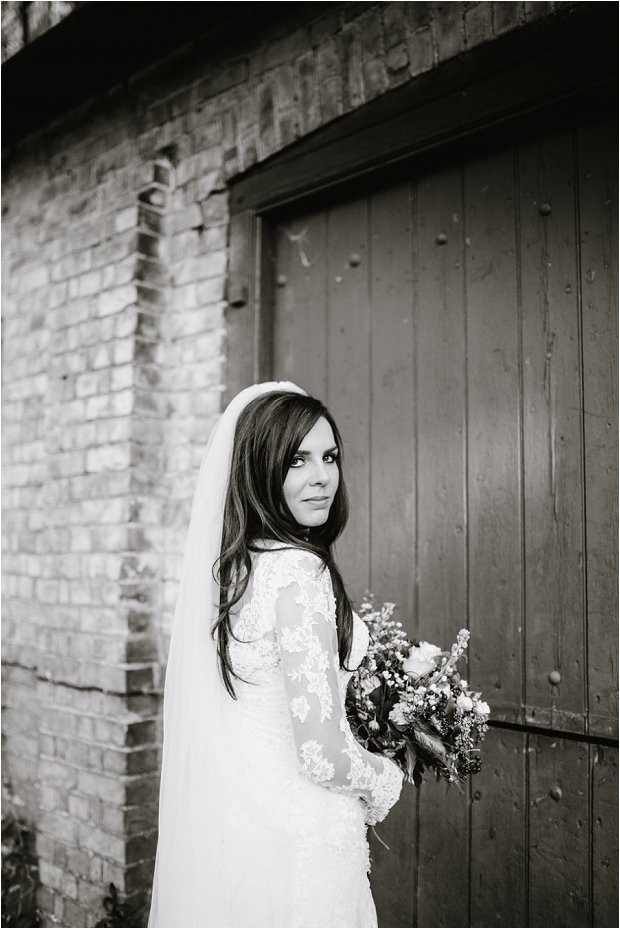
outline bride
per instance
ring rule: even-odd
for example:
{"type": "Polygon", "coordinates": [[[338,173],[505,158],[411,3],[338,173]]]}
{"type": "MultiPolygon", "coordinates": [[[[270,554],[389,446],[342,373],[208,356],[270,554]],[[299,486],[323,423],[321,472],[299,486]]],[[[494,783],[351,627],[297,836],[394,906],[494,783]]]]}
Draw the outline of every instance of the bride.
{"type": "Polygon", "coordinates": [[[378,924],[368,881],[370,864],[365,825],[382,821],[400,794],[402,774],[394,762],[368,752],[355,741],[344,714],[344,700],[348,678],[364,657],[369,640],[365,625],[352,611],[331,548],[347,519],[347,498],[341,469],[342,449],[339,433],[327,408],[291,383],[268,383],[245,389],[230,403],[211,436],[196,488],[173,628],[164,699],[164,734],[158,848],[149,925],[153,927],[370,927],[378,924]]]}

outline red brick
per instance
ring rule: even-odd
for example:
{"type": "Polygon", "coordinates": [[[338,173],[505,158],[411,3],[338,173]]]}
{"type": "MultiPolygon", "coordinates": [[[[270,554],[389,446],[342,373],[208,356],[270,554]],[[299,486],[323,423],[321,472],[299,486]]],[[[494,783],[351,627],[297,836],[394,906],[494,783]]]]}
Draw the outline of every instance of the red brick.
{"type": "Polygon", "coordinates": [[[104,861],[111,861],[123,866],[125,859],[125,839],[120,837],[114,836],[108,832],[94,827],[90,824],[80,824],[79,829],[79,837],[80,847],[101,856],[104,861]]]}
{"type": "Polygon", "coordinates": [[[527,21],[531,21],[543,18],[553,13],[555,4],[549,0],[549,2],[544,2],[544,0],[537,1],[535,2],[525,2],[524,7],[524,11],[527,21]]]}
{"type": "Polygon", "coordinates": [[[300,109],[302,121],[302,127],[305,132],[310,132],[320,124],[320,112],[318,102],[318,82],[313,51],[307,51],[297,59],[297,66],[300,109]]]}
{"type": "Polygon", "coordinates": [[[124,876],[124,891],[127,893],[136,893],[143,892],[145,887],[150,887],[152,882],[154,867],[154,861],[146,860],[130,866],[127,869],[124,876]]]}
{"type": "Polygon", "coordinates": [[[83,771],[78,771],[78,784],[80,792],[84,795],[112,803],[122,804],[124,801],[124,795],[125,785],[121,779],[108,777],[93,772],[83,771]]]}
{"type": "Polygon", "coordinates": [[[68,809],[71,816],[85,822],[89,821],[91,814],[91,805],[89,799],[83,796],[76,794],[71,794],[68,799],[68,809]]]}
{"type": "Polygon", "coordinates": [[[219,66],[213,69],[213,73],[199,83],[196,92],[196,97],[199,101],[207,99],[242,83],[247,79],[248,73],[248,63],[245,59],[239,61],[235,61],[223,67],[219,66]]]}
{"type": "Polygon", "coordinates": [[[277,39],[259,50],[256,59],[256,70],[258,74],[290,61],[304,52],[309,46],[309,37],[306,29],[299,29],[277,39]]]}
{"type": "Polygon", "coordinates": [[[293,142],[299,136],[299,120],[297,110],[292,110],[288,113],[279,115],[277,123],[280,143],[283,147],[293,142]]]}
{"type": "Polygon", "coordinates": [[[457,55],[463,50],[462,27],[462,5],[459,1],[451,3],[432,3],[432,29],[437,51],[438,60],[442,61],[457,55]]]}
{"type": "Polygon", "coordinates": [[[277,106],[279,110],[285,110],[296,104],[296,97],[295,76],[293,67],[290,63],[278,68],[275,75],[275,82],[277,106]]]}
{"type": "Polygon", "coordinates": [[[152,775],[144,775],[134,778],[127,782],[126,803],[130,806],[141,804],[155,803],[158,799],[159,795],[159,784],[160,778],[159,773],[152,775]]]}
{"type": "Polygon", "coordinates": [[[363,102],[361,44],[356,27],[348,27],[342,30],[341,38],[343,107],[345,111],[358,106],[363,102]]]}
{"type": "Polygon", "coordinates": [[[126,846],[126,863],[133,864],[147,860],[152,860],[155,856],[157,840],[157,832],[154,831],[148,834],[133,836],[128,839],[126,846]]]}
{"type": "Polygon", "coordinates": [[[525,15],[524,4],[519,2],[492,2],[492,10],[494,30],[497,35],[519,26],[525,19],[525,15]]]}
{"type": "Polygon", "coordinates": [[[79,880],[88,876],[92,858],[84,850],[73,848],[66,848],[66,866],[70,873],[74,875],[79,880]]]}
{"type": "Polygon", "coordinates": [[[492,38],[493,34],[492,8],[488,2],[479,2],[472,5],[465,10],[465,40],[467,47],[473,47],[492,38]]]}
{"type": "Polygon", "coordinates": [[[405,77],[409,62],[406,45],[403,43],[394,46],[387,51],[386,60],[390,83],[394,83],[398,78],[396,73],[405,72],[405,77]]]}
{"type": "Polygon", "coordinates": [[[43,757],[40,762],[40,776],[44,779],[47,784],[52,785],[66,789],[70,789],[76,786],[78,779],[78,773],[74,768],[69,766],[43,757]]]}
{"type": "Polygon", "coordinates": [[[63,842],[68,845],[76,844],[77,838],[77,823],[66,816],[60,814],[44,812],[38,817],[38,829],[50,836],[63,842]]]}
{"type": "MultiPolygon", "coordinates": [[[[89,911],[72,900],[66,900],[64,903],[63,917],[67,926],[86,926],[91,924],[89,911]]],[[[103,904],[103,896],[100,903],[103,904]]]]}
{"type": "MultiPolygon", "coordinates": [[[[54,891],[40,884],[36,890],[36,894],[37,904],[42,913],[51,915],[55,913],[55,903],[57,899],[63,900],[57,896],[54,891]]],[[[56,917],[61,921],[64,914],[64,910],[56,917]]],[[[74,926],[87,925],[84,923],[73,923],[74,926]]]]}
{"type": "Polygon", "coordinates": [[[261,156],[266,157],[274,151],[276,143],[273,92],[271,85],[268,82],[258,86],[258,125],[261,156]]]}
{"type": "Polygon", "coordinates": [[[407,8],[413,4],[401,2],[389,2],[382,5],[385,44],[387,49],[403,44],[406,39],[406,29],[405,25],[407,12],[407,8]]]}
{"type": "Polygon", "coordinates": [[[410,68],[413,76],[430,70],[433,66],[433,48],[431,30],[427,28],[414,33],[410,36],[409,43],[410,68]]]}
{"type": "Polygon", "coordinates": [[[151,832],[157,828],[158,814],[158,804],[145,804],[125,808],[124,812],[125,822],[125,828],[128,834],[151,832]]]}
{"type": "Polygon", "coordinates": [[[384,91],[387,84],[386,68],[385,61],[381,58],[375,58],[375,59],[364,61],[362,68],[365,99],[368,100],[373,98],[384,91]]]}

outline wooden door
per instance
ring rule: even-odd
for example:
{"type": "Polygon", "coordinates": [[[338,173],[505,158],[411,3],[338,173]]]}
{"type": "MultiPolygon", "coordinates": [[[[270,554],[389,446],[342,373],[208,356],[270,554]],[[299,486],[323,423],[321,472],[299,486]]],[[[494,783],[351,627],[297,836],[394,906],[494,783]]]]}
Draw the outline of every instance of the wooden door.
{"type": "Polygon", "coordinates": [[[273,281],[273,377],[295,381],[327,402],[342,431],[352,515],[337,553],[351,596],[358,601],[366,589],[394,602],[409,633],[449,647],[461,625],[471,628],[468,677],[491,703],[493,724],[484,747],[484,769],[463,792],[429,782],[419,791],[409,787],[379,833],[389,850],[373,840],[373,884],[381,926],[615,926],[616,628],[617,562],[614,501],[616,456],[616,215],[614,125],[609,117],[539,125],[502,145],[417,171],[391,185],[272,217],[268,275],[273,281]]]}

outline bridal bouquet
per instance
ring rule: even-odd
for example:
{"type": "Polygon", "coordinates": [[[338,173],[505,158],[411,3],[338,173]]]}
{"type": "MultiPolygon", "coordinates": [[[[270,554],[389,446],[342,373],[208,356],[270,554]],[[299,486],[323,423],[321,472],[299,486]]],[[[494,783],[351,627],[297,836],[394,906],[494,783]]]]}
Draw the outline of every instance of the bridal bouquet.
{"type": "Polygon", "coordinates": [[[462,628],[449,653],[427,642],[414,644],[409,641],[400,623],[392,619],[394,605],[386,602],[380,610],[375,609],[370,596],[361,604],[359,615],[366,622],[370,635],[370,644],[366,658],[352,677],[347,694],[347,713],[352,729],[360,743],[368,750],[388,756],[402,769],[407,780],[420,786],[424,770],[434,771],[438,779],[457,782],[480,770],[481,764],[478,747],[488,729],[489,707],[459,676],[456,666],[467,647],[470,632],[462,628]]]}

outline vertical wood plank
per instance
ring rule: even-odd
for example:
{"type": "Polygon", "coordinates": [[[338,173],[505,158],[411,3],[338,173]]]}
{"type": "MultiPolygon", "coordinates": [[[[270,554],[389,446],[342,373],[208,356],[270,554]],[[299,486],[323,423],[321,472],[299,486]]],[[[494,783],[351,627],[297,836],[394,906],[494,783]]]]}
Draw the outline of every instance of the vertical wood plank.
{"type": "Polygon", "coordinates": [[[428,774],[419,791],[418,818],[418,836],[417,925],[439,927],[465,927],[470,925],[469,916],[469,803],[467,785],[462,792],[454,786],[450,787],[444,782],[436,782],[428,774]]]}
{"type": "Polygon", "coordinates": [[[253,382],[253,372],[255,348],[254,329],[255,320],[254,239],[254,230],[255,218],[251,210],[231,215],[230,228],[229,259],[229,272],[227,286],[227,295],[228,305],[226,311],[227,335],[227,357],[225,379],[226,391],[223,398],[223,408],[241,390],[253,382]]]}
{"type": "Polygon", "coordinates": [[[471,911],[471,927],[521,927],[527,925],[527,873],[526,737],[523,733],[490,729],[483,746],[483,770],[472,780],[471,911]]]}
{"type": "Polygon", "coordinates": [[[466,517],[464,493],[465,471],[464,443],[466,386],[462,192],[460,167],[421,179],[417,189],[419,286],[416,313],[417,357],[417,381],[416,385],[418,496],[417,518],[418,552],[417,595],[417,635],[449,649],[460,628],[467,625],[465,532],[466,517]]]}
{"type": "Polygon", "coordinates": [[[543,926],[583,927],[590,924],[590,866],[589,777],[588,746],[582,743],[531,735],[530,739],[529,762],[529,918],[528,925],[543,926]]]}
{"type": "Polygon", "coordinates": [[[612,645],[617,639],[618,517],[617,500],[618,422],[617,285],[618,277],[617,180],[616,115],[580,129],[578,144],[583,346],[583,386],[587,555],[587,594],[590,733],[617,737],[618,705],[618,670],[617,653],[612,645]]]}
{"type": "Polygon", "coordinates": [[[579,314],[573,152],[573,132],[568,128],[522,145],[519,154],[520,222],[523,356],[523,422],[526,650],[526,712],[528,721],[543,727],[583,732],[585,721],[585,687],[582,469],[579,314]]]}
{"type": "Polygon", "coordinates": [[[618,822],[617,799],[618,775],[618,748],[592,746],[592,818],[593,832],[592,864],[593,882],[592,891],[593,913],[592,926],[601,927],[614,927],[618,925],[618,822]]]}
{"type": "Polygon", "coordinates": [[[371,588],[379,600],[392,599],[399,607],[399,617],[409,634],[413,635],[415,463],[414,440],[414,361],[412,245],[411,219],[412,207],[410,183],[405,183],[371,195],[370,204],[371,324],[370,343],[372,393],[371,398],[371,456],[372,478],[371,511],[371,588]]]}
{"type": "Polygon", "coordinates": [[[293,218],[283,218],[278,221],[274,232],[275,238],[274,296],[275,306],[275,324],[273,330],[274,380],[291,380],[323,401],[326,396],[326,374],[327,352],[326,341],[325,248],[326,218],[323,210],[315,210],[293,218]]]}
{"type": "Polygon", "coordinates": [[[367,197],[347,201],[328,212],[326,249],[328,318],[327,325],[327,400],[342,435],[344,447],[344,467],[351,506],[349,524],[337,546],[338,559],[349,594],[358,601],[368,586],[370,577],[370,455],[370,410],[369,341],[370,329],[368,244],[367,240],[368,212],[367,197]]]}
{"type": "MultiPolygon", "coordinates": [[[[417,636],[449,649],[459,629],[467,625],[464,476],[465,383],[463,229],[461,171],[458,167],[421,178],[417,185],[417,227],[418,290],[416,312],[417,495],[417,636]]],[[[446,795],[445,785],[427,783],[420,794],[419,823],[418,919],[421,925],[468,926],[469,888],[469,794],[452,788],[446,795]],[[451,887],[449,893],[436,893],[437,884],[451,887]]]]}
{"type": "Polygon", "coordinates": [[[522,701],[522,536],[521,513],[519,331],[517,291],[513,150],[508,149],[473,161],[465,167],[467,269],[468,461],[468,545],[470,626],[472,633],[469,655],[471,681],[486,694],[495,719],[519,720],[522,701]]]}
{"type": "MultiPolygon", "coordinates": [[[[414,528],[415,475],[414,469],[413,294],[410,184],[406,183],[373,194],[370,199],[370,249],[371,333],[370,338],[372,394],[371,399],[371,508],[370,535],[371,565],[370,586],[379,603],[390,600],[398,605],[398,616],[411,636],[413,632],[414,528]]],[[[414,925],[414,875],[416,867],[415,790],[408,786],[385,823],[377,827],[377,832],[389,847],[389,852],[377,841],[372,842],[373,867],[371,878],[380,925],[395,927],[414,925]]]]}

